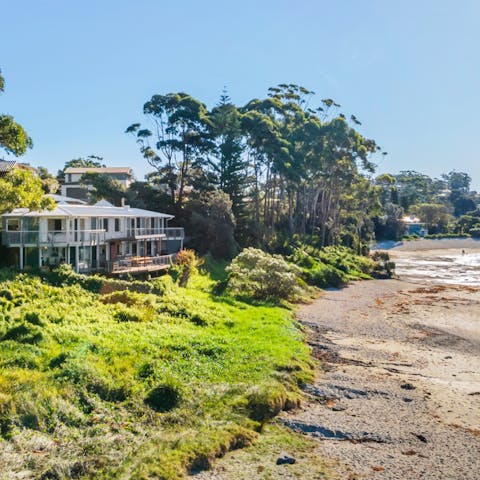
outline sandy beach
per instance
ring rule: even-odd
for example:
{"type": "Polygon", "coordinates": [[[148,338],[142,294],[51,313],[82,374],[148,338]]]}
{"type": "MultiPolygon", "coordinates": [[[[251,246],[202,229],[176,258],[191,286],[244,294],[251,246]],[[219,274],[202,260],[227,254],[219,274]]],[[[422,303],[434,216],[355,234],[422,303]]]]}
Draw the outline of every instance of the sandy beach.
{"type": "Polygon", "coordinates": [[[323,455],[336,458],[346,469],[338,468],[339,478],[424,479],[474,480],[480,478],[480,270],[478,260],[480,242],[465,240],[427,240],[408,242],[389,251],[398,268],[401,280],[378,280],[354,283],[341,290],[326,291],[318,300],[300,310],[299,318],[309,331],[313,354],[321,360],[324,373],[319,375],[318,382],[307,389],[310,400],[300,411],[282,416],[285,424],[320,441],[323,455]]]}
{"type": "Polygon", "coordinates": [[[479,334],[480,288],[464,286],[425,286],[397,280],[385,281],[358,282],[342,290],[326,292],[318,301],[302,308],[299,318],[309,330],[314,355],[321,360],[324,373],[320,375],[317,383],[306,389],[310,401],[299,411],[282,416],[286,425],[321,441],[323,455],[337,459],[346,469],[338,472],[341,478],[416,479],[478,479],[480,468],[480,338],[479,334]]]}
{"type": "MultiPolygon", "coordinates": [[[[281,424],[314,440],[316,458],[334,460],[329,478],[347,479],[416,480],[478,480],[480,476],[480,272],[475,255],[480,252],[480,241],[412,241],[388,251],[398,264],[402,279],[355,282],[343,289],[324,291],[316,301],[299,309],[298,318],[306,330],[313,354],[320,362],[317,381],[305,388],[306,401],[297,411],[281,413],[281,424]],[[453,278],[460,279],[462,285],[447,283],[453,278]],[[466,281],[462,276],[469,267],[471,271],[466,281]],[[467,257],[462,255],[462,249],[467,249],[467,257]],[[450,273],[458,267],[457,275],[450,273]]],[[[218,480],[238,478],[262,479],[267,477],[247,464],[244,454],[235,452],[226,456],[213,471],[201,478],[218,480]]],[[[324,478],[310,475],[313,459],[297,459],[297,470],[275,467],[273,478],[324,478]]],[[[274,464],[276,458],[262,458],[262,464],[274,464]]]]}

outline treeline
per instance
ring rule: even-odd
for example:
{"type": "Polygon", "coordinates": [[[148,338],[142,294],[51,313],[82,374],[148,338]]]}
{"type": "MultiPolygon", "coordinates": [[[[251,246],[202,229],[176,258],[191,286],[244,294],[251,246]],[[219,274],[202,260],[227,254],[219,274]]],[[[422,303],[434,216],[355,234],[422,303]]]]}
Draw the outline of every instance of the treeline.
{"type": "Polygon", "coordinates": [[[480,197],[478,193],[470,190],[471,178],[467,173],[454,171],[444,174],[439,178],[432,178],[424,174],[414,171],[401,171],[398,175],[386,174],[378,176],[375,180],[382,208],[383,214],[374,218],[376,238],[399,239],[405,234],[405,224],[401,221],[405,214],[417,217],[423,222],[430,235],[438,235],[471,234],[480,237],[480,197]]]}
{"type": "MultiPolygon", "coordinates": [[[[125,132],[133,136],[143,156],[153,170],[144,181],[136,181],[127,190],[107,175],[88,173],[81,180],[89,186],[90,200],[95,201],[104,198],[118,206],[124,198],[129,205],[174,214],[175,223],[186,228],[189,246],[202,253],[209,251],[217,257],[231,257],[242,247],[253,246],[276,252],[282,251],[293,239],[320,248],[331,245],[344,245],[364,254],[373,239],[400,239],[406,232],[405,214],[419,216],[431,234],[475,233],[480,227],[479,196],[470,190],[471,179],[467,173],[453,171],[436,180],[413,170],[375,176],[375,163],[386,155],[375,142],[359,133],[360,121],[354,116],[341,113],[339,104],[329,98],[320,99],[310,90],[294,84],[283,84],[269,89],[265,98],[251,100],[242,106],[235,105],[225,92],[212,109],[185,92],[155,95],[143,105],[144,122],[131,124],[125,132]]],[[[39,166],[38,174],[45,192],[55,193],[63,179],[66,167],[104,167],[101,156],[69,160],[56,176],[39,166]]],[[[0,203],[0,209],[8,210],[12,203],[0,203]]],[[[26,199],[17,206],[30,206],[26,199]]],[[[24,198],[33,196],[31,187],[24,198]]],[[[26,184],[26,179],[19,179],[18,184],[26,184]]]]}
{"type": "Polygon", "coordinates": [[[187,231],[193,236],[194,246],[200,249],[226,250],[222,246],[230,248],[236,244],[274,248],[295,235],[312,237],[317,246],[343,243],[358,249],[373,236],[373,225],[370,218],[379,206],[375,186],[368,178],[374,171],[373,157],[380,149],[373,140],[364,137],[355,129],[361,123],[353,114],[348,119],[339,110],[340,106],[331,99],[316,100],[314,93],[300,86],[283,84],[270,89],[266,98],[252,100],[242,107],[236,106],[226,94],[222,95],[217,105],[212,109],[186,93],[155,95],[144,105],[145,125],[134,123],[126,131],[134,136],[144,157],[155,170],[148,178],[148,183],[134,185],[135,199],[151,208],[159,205],[175,214],[178,222],[187,226],[187,231]]]}

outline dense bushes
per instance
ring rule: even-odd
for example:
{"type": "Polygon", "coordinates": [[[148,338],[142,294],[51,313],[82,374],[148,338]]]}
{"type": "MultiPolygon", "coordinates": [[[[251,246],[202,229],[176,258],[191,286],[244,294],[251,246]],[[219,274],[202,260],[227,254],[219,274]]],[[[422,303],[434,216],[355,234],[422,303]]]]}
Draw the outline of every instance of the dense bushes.
{"type": "Polygon", "coordinates": [[[247,248],[238,255],[227,269],[228,274],[229,272],[228,290],[237,296],[261,300],[293,300],[301,295],[304,290],[300,278],[301,270],[294,265],[285,261],[281,256],[275,255],[270,255],[258,249],[252,248],[247,248]]]}
{"type": "Polygon", "coordinates": [[[294,263],[300,267],[302,271],[302,277],[308,284],[323,288],[330,287],[340,287],[353,279],[365,279],[370,278],[370,274],[374,268],[374,262],[367,257],[356,255],[349,249],[345,247],[327,247],[323,249],[317,249],[310,246],[303,245],[293,248],[293,253],[287,257],[289,261],[294,263]]]}
{"type": "Polygon", "coordinates": [[[148,392],[148,395],[145,397],[144,402],[153,409],[158,412],[166,412],[171,410],[179,405],[181,398],[181,394],[179,386],[175,384],[165,383],[157,386],[148,392]]]}

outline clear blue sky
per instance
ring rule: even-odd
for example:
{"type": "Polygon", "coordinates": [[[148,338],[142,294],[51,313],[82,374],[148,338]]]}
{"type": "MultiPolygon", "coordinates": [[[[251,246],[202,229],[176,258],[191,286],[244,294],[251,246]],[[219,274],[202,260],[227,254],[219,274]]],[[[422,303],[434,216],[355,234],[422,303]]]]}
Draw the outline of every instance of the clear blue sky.
{"type": "Polygon", "coordinates": [[[6,80],[6,91],[0,98],[0,112],[12,114],[28,131],[34,141],[34,149],[23,158],[35,166],[42,165],[56,172],[67,160],[91,154],[103,156],[108,165],[133,166],[139,179],[149,170],[132,138],[123,133],[128,124],[142,120],[142,104],[156,93],[186,91],[211,106],[216,102],[224,86],[237,104],[265,95],[268,87],[281,83],[298,83],[317,92],[319,98],[333,97],[347,114],[353,113],[362,121],[361,132],[377,141],[389,154],[379,167],[380,172],[413,169],[435,176],[453,169],[468,172],[473,177],[473,187],[480,191],[480,155],[478,145],[480,130],[480,2],[476,0],[337,0],[244,0],[240,1],[200,0],[169,1],[163,0],[48,0],[0,0],[0,67],[6,80]]]}

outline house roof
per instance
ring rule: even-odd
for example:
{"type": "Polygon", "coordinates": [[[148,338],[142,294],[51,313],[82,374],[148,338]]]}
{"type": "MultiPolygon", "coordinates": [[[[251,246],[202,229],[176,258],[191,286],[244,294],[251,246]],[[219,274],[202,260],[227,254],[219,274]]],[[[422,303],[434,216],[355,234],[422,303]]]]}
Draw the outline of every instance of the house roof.
{"type": "Polygon", "coordinates": [[[65,174],[74,174],[97,173],[101,173],[105,174],[112,173],[124,173],[129,175],[133,175],[133,170],[129,167],[70,167],[65,170],[65,174]]]}
{"type": "Polygon", "coordinates": [[[58,204],[66,203],[67,204],[84,204],[88,203],[84,201],[76,198],[55,194],[47,194],[46,197],[50,197],[54,199],[54,201],[58,204]]]}
{"type": "Polygon", "coordinates": [[[422,224],[421,219],[415,216],[410,216],[406,215],[400,220],[404,223],[409,224],[422,224]]]}
{"type": "Polygon", "coordinates": [[[75,205],[59,203],[53,210],[37,211],[30,211],[27,209],[16,209],[9,213],[2,215],[6,217],[53,217],[57,218],[62,217],[117,217],[115,218],[124,217],[132,218],[141,217],[149,217],[170,219],[175,218],[171,215],[137,208],[132,208],[128,206],[122,207],[115,207],[110,204],[106,205],[99,201],[100,205],[75,205]]]}
{"type": "Polygon", "coordinates": [[[16,161],[12,160],[13,161],[0,160],[0,174],[4,173],[8,173],[15,165],[16,161]]]}

